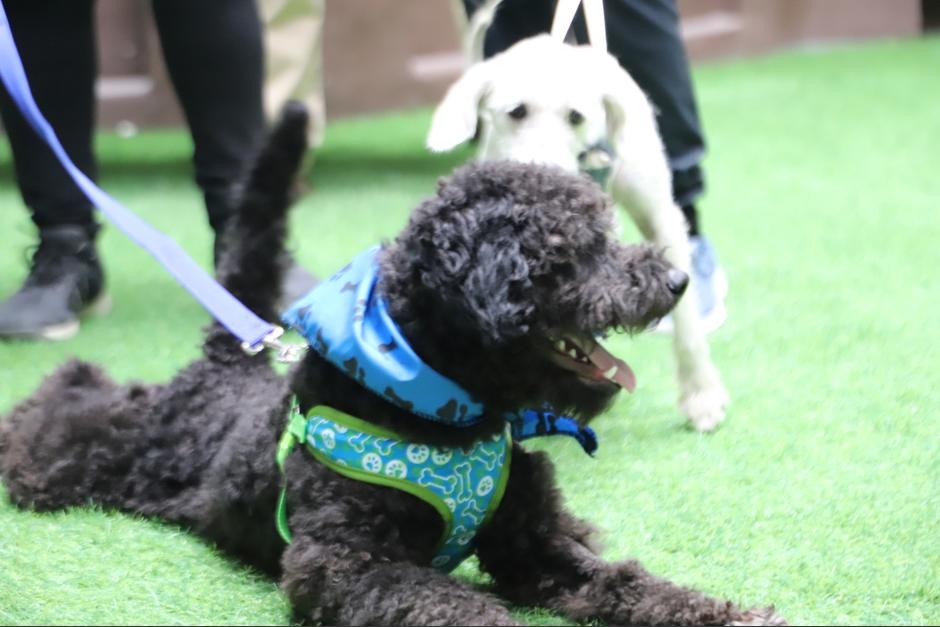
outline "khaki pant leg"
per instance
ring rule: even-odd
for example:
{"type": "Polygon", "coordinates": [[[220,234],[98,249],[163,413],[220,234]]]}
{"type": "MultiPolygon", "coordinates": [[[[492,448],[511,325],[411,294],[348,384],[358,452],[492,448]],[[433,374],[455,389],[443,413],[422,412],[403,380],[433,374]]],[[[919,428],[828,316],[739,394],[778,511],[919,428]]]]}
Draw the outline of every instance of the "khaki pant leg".
{"type": "Polygon", "coordinates": [[[309,141],[312,148],[322,144],[326,121],[323,85],[322,42],[323,22],[325,11],[325,0],[259,0],[259,7],[264,26],[264,37],[266,61],[266,75],[264,89],[265,108],[268,116],[273,118],[287,100],[298,100],[306,105],[311,117],[309,141]]]}

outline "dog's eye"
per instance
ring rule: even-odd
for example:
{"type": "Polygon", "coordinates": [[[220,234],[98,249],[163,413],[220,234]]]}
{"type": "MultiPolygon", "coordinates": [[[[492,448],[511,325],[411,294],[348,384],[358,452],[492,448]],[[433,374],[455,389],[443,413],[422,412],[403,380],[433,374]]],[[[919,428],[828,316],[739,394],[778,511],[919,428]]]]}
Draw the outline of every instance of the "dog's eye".
{"type": "Polygon", "coordinates": [[[524,103],[518,105],[508,112],[508,114],[512,119],[517,120],[521,120],[525,118],[528,113],[528,109],[524,103]]]}
{"type": "Polygon", "coordinates": [[[584,120],[584,115],[580,112],[574,109],[571,109],[568,114],[568,119],[569,123],[573,126],[577,126],[581,124],[584,120]]]}

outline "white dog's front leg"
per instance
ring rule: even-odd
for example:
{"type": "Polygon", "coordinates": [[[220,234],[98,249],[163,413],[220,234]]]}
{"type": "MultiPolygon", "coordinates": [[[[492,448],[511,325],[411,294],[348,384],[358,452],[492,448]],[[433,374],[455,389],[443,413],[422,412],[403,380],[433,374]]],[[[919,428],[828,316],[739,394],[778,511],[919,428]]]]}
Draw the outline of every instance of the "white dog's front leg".
{"type": "Polygon", "coordinates": [[[697,309],[694,283],[690,282],[689,289],[673,312],[674,330],[674,350],[676,355],[680,388],[679,406],[681,411],[689,418],[696,429],[700,431],[712,431],[724,418],[729,398],[720,378],[720,374],[710,358],[709,348],[697,309]]]}
{"type": "MultiPolygon", "coordinates": [[[[611,190],[615,200],[625,207],[646,239],[662,247],[668,261],[678,268],[690,273],[691,253],[685,218],[672,199],[670,176],[664,160],[662,164],[653,164],[647,153],[646,159],[621,162],[612,179],[611,190]]],[[[711,361],[709,348],[697,309],[696,286],[694,281],[690,281],[687,291],[672,313],[674,324],[674,349],[677,361],[680,390],[679,407],[698,431],[711,431],[724,419],[728,396],[717,369],[711,361]]]]}

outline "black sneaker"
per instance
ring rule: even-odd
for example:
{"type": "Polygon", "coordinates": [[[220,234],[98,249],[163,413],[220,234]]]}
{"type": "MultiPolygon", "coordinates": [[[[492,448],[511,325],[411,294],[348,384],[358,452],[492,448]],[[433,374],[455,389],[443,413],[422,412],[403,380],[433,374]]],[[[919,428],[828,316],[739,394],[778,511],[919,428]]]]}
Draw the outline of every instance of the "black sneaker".
{"type": "Polygon", "coordinates": [[[110,307],[110,301],[104,291],[104,276],[94,245],[94,237],[84,228],[77,226],[61,226],[41,231],[39,245],[32,256],[30,272],[21,288],[0,306],[0,338],[8,339],[13,338],[55,340],[72,338],[79,330],[79,315],[86,313],[105,313],[110,307]]]}

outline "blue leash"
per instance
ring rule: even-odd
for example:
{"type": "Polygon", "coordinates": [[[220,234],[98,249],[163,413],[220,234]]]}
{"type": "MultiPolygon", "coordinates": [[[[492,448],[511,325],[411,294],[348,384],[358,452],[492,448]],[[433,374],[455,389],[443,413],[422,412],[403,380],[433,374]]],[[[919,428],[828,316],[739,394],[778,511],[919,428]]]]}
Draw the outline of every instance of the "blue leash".
{"type": "Polygon", "coordinates": [[[148,224],[103,191],[74,165],[63,148],[50,124],[41,113],[32,95],[22,62],[18,53],[3,4],[0,0],[0,79],[25,118],[51,149],[75,183],[92,203],[132,240],[148,252],[199,302],[226,328],[241,340],[249,353],[262,350],[264,340],[275,340],[281,329],[259,318],[226,290],[192,260],[173,239],[148,224]]]}

